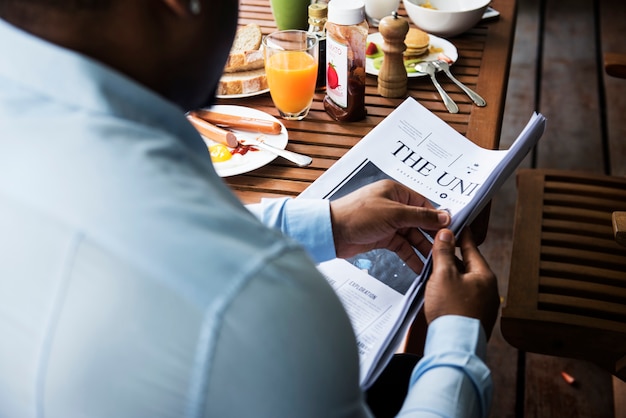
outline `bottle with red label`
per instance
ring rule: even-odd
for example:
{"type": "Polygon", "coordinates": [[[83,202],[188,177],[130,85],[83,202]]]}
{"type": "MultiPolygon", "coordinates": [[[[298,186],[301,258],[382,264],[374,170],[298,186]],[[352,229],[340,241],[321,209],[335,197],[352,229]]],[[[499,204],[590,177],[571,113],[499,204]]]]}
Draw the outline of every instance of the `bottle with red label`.
{"type": "Polygon", "coordinates": [[[326,24],[326,96],[324,100],[325,111],[337,121],[356,121],[364,119],[368,113],[365,107],[366,55],[366,49],[368,30],[368,25],[365,16],[365,8],[363,0],[331,0],[328,5],[328,20],[326,24]]]}

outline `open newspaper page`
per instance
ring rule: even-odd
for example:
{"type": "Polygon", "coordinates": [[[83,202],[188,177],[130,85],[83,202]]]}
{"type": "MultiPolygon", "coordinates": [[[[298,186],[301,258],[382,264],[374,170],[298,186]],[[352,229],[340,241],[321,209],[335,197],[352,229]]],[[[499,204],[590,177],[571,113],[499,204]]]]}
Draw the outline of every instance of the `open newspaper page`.
{"type": "MultiPolygon", "coordinates": [[[[383,179],[393,179],[415,190],[424,196],[437,208],[448,210],[454,219],[451,228],[457,233],[471,221],[539,139],[543,131],[545,120],[542,115],[533,115],[529,124],[509,150],[487,150],[474,144],[413,99],[409,98],[395,110],[299,196],[307,198],[337,199],[367,184],[383,179]]],[[[370,386],[396,350],[423,302],[423,286],[430,270],[430,257],[424,258],[425,268],[420,274],[415,273],[394,253],[387,250],[375,250],[347,259],[336,259],[318,265],[319,269],[336,291],[351,319],[358,343],[361,366],[361,385],[365,388],[370,386]]]]}

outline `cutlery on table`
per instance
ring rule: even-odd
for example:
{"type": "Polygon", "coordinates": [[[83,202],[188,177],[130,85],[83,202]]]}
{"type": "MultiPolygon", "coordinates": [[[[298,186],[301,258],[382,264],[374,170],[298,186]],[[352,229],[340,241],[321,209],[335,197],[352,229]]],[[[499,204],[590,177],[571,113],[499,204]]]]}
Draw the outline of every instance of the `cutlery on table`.
{"type": "Polygon", "coordinates": [[[433,61],[433,65],[437,68],[445,73],[451,81],[452,81],[464,91],[472,100],[476,105],[482,107],[486,105],[486,101],[479,95],[461,82],[457,78],[452,75],[449,68],[449,64],[445,61],[441,60],[436,60],[438,61],[433,61]]]}
{"type": "MultiPolygon", "coordinates": [[[[210,112],[201,113],[196,111],[188,113],[187,118],[192,124],[203,136],[233,148],[239,144],[256,147],[267,151],[284,158],[302,167],[309,166],[312,162],[312,158],[308,156],[272,146],[263,141],[263,134],[256,138],[245,138],[237,137],[233,131],[229,128],[223,128],[213,124],[202,117],[209,117],[210,112]]],[[[259,125],[257,119],[226,115],[218,115],[223,118],[226,117],[231,117],[230,125],[239,124],[240,127],[242,123],[253,124],[257,123],[254,128],[257,130],[270,128],[264,123],[268,121],[261,121],[263,126],[259,125]]],[[[272,133],[275,129],[276,128],[272,128],[272,133]]]]}
{"type": "Polygon", "coordinates": [[[444,90],[437,80],[435,74],[437,70],[432,62],[426,61],[422,61],[415,64],[416,71],[429,75],[432,81],[440,95],[446,107],[450,113],[458,113],[459,110],[456,104],[449,96],[444,90]]]}
{"type": "Polygon", "coordinates": [[[301,167],[309,166],[312,162],[312,158],[308,156],[290,151],[285,149],[275,147],[263,141],[263,134],[259,138],[248,138],[250,137],[242,138],[238,138],[239,143],[243,145],[252,146],[262,149],[275,154],[284,158],[292,162],[301,167]]]}

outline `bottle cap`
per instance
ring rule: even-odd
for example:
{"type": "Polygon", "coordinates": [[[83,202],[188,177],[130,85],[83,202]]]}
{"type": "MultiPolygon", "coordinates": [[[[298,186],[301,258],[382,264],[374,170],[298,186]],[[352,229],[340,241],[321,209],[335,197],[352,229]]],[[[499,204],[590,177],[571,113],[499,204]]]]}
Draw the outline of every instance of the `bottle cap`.
{"type": "Polygon", "coordinates": [[[328,5],[325,3],[314,3],[308,6],[308,13],[309,17],[317,18],[318,19],[322,19],[327,17],[328,9],[328,5]]]}
{"type": "Polygon", "coordinates": [[[361,23],[365,18],[365,6],[363,0],[331,0],[328,5],[328,21],[341,25],[353,25],[361,23]]]}

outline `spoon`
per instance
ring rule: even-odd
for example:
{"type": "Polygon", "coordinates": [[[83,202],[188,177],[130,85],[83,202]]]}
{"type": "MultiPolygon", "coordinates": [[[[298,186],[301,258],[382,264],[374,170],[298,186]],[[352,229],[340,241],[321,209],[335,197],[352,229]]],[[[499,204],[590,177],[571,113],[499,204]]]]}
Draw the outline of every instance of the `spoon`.
{"type": "Polygon", "coordinates": [[[440,95],[446,107],[450,113],[458,113],[459,110],[456,104],[449,96],[444,90],[437,80],[435,75],[436,69],[432,62],[426,61],[422,61],[415,64],[415,69],[419,72],[429,75],[432,81],[440,95]]]}
{"type": "Polygon", "coordinates": [[[433,65],[437,68],[441,70],[458,86],[469,96],[476,105],[482,107],[486,105],[486,101],[479,95],[461,82],[457,78],[453,76],[449,69],[449,64],[441,59],[437,61],[433,61],[433,65]]]}

